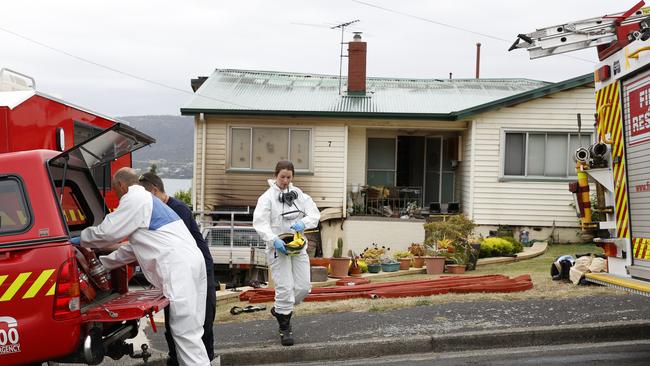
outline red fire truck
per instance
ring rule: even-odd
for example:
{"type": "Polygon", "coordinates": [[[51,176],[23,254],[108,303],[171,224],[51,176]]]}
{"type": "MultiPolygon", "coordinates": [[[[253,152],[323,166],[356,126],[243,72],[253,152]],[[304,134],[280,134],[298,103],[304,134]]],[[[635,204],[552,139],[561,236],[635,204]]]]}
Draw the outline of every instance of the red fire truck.
{"type": "Polygon", "coordinates": [[[576,196],[582,230],[595,234],[595,243],[604,248],[608,258],[608,274],[586,274],[587,281],[620,288],[650,296],[650,12],[642,0],[628,11],[542,28],[527,34],[519,34],[511,49],[522,48],[527,49],[531,58],[543,57],[591,47],[597,47],[599,60],[594,73],[596,93],[596,124],[594,132],[595,140],[591,146],[579,148],[576,152],[578,182],[571,187],[576,196]],[[591,208],[589,188],[589,181],[596,190],[596,206],[591,208]],[[593,212],[605,216],[600,220],[593,220],[593,212]]]}
{"type": "Polygon", "coordinates": [[[79,235],[84,228],[101,223],[108,211],[91,175],[91,170],[112,161],[154,141],[151,137],[127,126],[117,123],[88,140],[65,151],[35,150],[12,152],[0,154],[0,365],[34,364],[47,361],[99,364],[105,356],[118,359],[125,355],[147,359],[150,355],[143,345],[142,351],[134,350],[133,344],[124,341],[137,335],[140,320],[165,307],[169,303],[159,290],[131,291],[127,285],[128,277],[126,267],[107,272],[93,251],[71,245],[69,237],[79,235]]]}
{"type": "MultiPolygon", "coordinates": [[[[29,76],[7,69],[0,69],[0,153],[41,149],[62,151],[98,134],[103,130],[114,125],[118,120],[92,112],[57,98],[36,91],[35,80],[29,76]]],[[[111,175],[118,169],[125,166],[132,166],[131,153],[126,155],[104,166],[99,166],[93,169],[92,174],[98,187],[104,196],[109,209],[114,209],[119,201],[111,189],[111,175]]]]}

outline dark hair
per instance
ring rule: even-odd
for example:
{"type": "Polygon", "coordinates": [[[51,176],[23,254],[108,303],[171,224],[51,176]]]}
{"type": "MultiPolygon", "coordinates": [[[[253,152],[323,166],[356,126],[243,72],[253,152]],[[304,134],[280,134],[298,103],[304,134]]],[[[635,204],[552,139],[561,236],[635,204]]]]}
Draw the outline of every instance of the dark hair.
{"type": "Polygon", "coordinates": [[[148,186],[152,186],[164,193],[165,192],[164,187],[164,185],[161,178],[154,173],[150,172],[147,172],[141,175],[140,175],[139,179],[138,179],[141,185],[142,185],[146,188],[148,186]]]}
{"type": "Polygon", "coordinates": [[[287,160],[281,160],[276,164],[274,177],[275,176],[277,176],[281,170],[290,170],[294,176],[295,174],[294,166],[292,162],[287,160]]]}

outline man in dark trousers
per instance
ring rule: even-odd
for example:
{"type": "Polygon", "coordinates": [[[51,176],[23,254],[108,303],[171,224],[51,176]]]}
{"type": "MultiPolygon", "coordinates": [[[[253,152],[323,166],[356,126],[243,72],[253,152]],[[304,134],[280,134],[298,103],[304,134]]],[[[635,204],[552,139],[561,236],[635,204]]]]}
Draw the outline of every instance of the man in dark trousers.
{"type": "MultiPolygon", "coordinates": [[[[214,267],[213,260],[208,247],[196,223],[188,206],[183,202],[166,194],[162,180],[154,173],[148,172],[141,175],[139,179],[140,184],[159,199],[165,203],[180,216],[191,233],[204,257],[207,277],[207,287],[206,308],[204,326],[204,332],[202,339],[205,345],[208,356],[210,360],[214,360],[214,345],[213,328],[216,311],[216,283],[214,277],[214,267]]],[[[168,365],[178,365],[175,347],[168,321],[169,317],[169,310],[165,307],[165,324],[166,330],[165,335],[169,350],[169,358],[168,365]]]]}

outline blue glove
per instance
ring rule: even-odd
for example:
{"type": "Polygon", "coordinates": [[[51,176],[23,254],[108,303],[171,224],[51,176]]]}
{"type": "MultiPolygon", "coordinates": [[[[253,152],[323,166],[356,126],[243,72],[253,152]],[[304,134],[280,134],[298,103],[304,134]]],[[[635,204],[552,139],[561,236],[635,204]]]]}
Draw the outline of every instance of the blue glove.
{"type": "Polygon", "coordinates": [[[288,254],[285,247],[285,243],[281,240],[278,238],[276,238],[273,244],[274,244],[275,249],[285,255],[287,255],[288,254]]]}
{"type": "Polygon", "coordinates": [[[71,236],[69,240],[72,245],[80,245],[81,241],[80,237],[78,236],[73,236],[72,238],[71,236]]]}
{"type": "Polygon", "coordinates": [[[294,223],[290,228],[295,231],[298,232],[303,232],[305,229],[305,224],[301,221],[297,221],[299,222],[294,223]]]}

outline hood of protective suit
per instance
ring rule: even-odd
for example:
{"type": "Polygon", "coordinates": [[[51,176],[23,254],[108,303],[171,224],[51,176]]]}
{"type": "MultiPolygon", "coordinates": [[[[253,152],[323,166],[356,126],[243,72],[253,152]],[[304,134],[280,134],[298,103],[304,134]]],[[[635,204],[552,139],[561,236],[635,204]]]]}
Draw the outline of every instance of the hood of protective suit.
{"type": "Polygon", "coordinates": [[[320,213],[311,197],[292,184],[290,184],[288,190],[282,190],[275,183],[274,179],[268,179],[269,188],[259,197],[253,216],[253,226],[264,241],[268,243],[274,241],[280,234],[293,232],[290,227],[298,221],[302,221],[306,229],[317,227],[320,217],[320,213]],[[290,205],[280,200],[280,193],[295,192],[297,198],[292,201],[290,205]]]}

